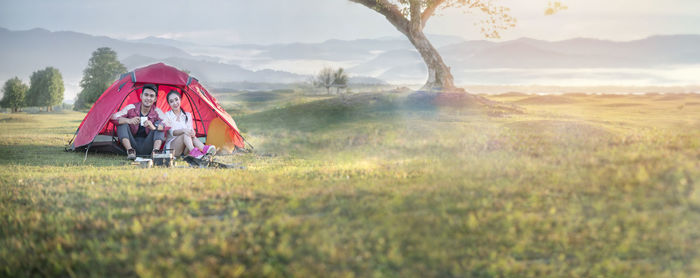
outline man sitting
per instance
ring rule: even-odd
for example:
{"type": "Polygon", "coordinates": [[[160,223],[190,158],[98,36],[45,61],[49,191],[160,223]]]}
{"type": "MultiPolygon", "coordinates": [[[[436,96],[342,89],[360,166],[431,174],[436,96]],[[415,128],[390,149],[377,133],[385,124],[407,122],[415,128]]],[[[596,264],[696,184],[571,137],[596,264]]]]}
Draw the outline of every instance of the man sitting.
{"type": "Polygon", "coordinates": [[[158,153],[165,138],[164,134],[165,124],[161,122],[164,117],[164,113],[154,105],[157,99],[157,87],[152,84],[144,85],[140,96],[141,102],[134,104],[130,104],[125,107],[111,116],[111,120],[118,122],[117,133],[119,140],[127,151],[127,158],[131,160],[135,159],[137,155],[145,155],[158,153]]]}

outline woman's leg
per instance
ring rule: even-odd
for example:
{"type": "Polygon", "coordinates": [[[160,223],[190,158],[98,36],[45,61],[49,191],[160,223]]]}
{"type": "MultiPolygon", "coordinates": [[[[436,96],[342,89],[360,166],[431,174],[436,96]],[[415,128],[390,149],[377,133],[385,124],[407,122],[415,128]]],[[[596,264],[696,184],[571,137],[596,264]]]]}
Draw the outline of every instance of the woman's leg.
{"type": "Polygon", "coordinates": [[[185,150],[189,153],[193,148],[194,150],[193,141],[191,137],[186,135],[187,134],[184,134],[182,135],[184,140],[183,140],[185,145],[187,149],[185,150]]]}
{"type": "Polygon", "coordinates": [[[184,139],[185,136],[181,135],[180,136],[176,136],[174,140],[170,143],[170,148],[171,148],[173,152],[173,156],[178,156],[182,154],[185,148],[184,139]]]}
{"type": "Polygon", "coordinates": [[[195,137],[191,137],[191,141],[193,142],[194,147],[196,147],[201,151],[203,151],[204,145],[200,140],[195,137]]]}

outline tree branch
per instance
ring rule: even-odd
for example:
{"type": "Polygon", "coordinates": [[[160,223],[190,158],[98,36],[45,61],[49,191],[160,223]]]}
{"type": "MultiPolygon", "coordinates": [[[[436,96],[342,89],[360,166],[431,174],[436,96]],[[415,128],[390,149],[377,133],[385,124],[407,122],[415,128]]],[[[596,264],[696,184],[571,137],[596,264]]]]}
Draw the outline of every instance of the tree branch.
{"type": "Polygon", "coordinates": [[[390,23],[396,27],[399,31],[405,35],[408,35],[409,31],[410,24],[409,20],[404,17],[399,8],[395,5],[386,0],[348,0],[360,4],[361,4],[385,16],[390,23]]]}
{"type": "Polygon", "coordinates": [[[428,5],[421,15],[421,28],[424,28],[428,20],[434,13],[438,6],[440,6],[446,0],[432,0],[428,5]]]}
{"type": "Polygon", "coordinates": [[[421,31],[423,26],[421,18],[421,10],[422,0],[409,0],[410,18],[410,24],[411,30],[412,32],[421,31]]]}

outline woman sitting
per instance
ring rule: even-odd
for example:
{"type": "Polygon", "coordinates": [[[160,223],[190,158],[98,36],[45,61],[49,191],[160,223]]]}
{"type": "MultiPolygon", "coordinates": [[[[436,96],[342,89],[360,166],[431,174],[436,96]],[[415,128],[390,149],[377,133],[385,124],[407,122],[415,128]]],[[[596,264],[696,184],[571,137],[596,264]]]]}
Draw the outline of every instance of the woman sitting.
{"type": "Polygon", "coordinates": [[[165,113],[166,123],[171,127],[168,131],[165,145],[165,149],[170,149],[175,157],[180,156],[183,152],[192,157],[200,158],[207,154],[216,154],[216,148],[211,145],[204,145],[196,136],[193,126],[193,118],[191,113],[181,110],[181,95],[177,90],[172,90],[165,96],[172,110],[165,113]]]}

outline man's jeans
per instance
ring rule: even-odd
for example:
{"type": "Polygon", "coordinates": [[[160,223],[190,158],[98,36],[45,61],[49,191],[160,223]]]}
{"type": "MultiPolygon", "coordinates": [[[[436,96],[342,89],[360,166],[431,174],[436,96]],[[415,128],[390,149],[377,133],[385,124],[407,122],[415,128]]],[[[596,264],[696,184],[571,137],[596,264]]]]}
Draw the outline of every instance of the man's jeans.
{"type": "Polygon", "coordinates": [[[137,155],[150,155],[153,149],[154,143],[157,140],[161,140],[163,143],[165,138],[165,133],[162,131],[156,131],[152,130],[148,133],[147,137],[135,137],[131,132],[129,124],[122,124],[117,127],[117,133],[120,144],[123,138],[128,138],[132,146],[135,150],[137,155]]]}

